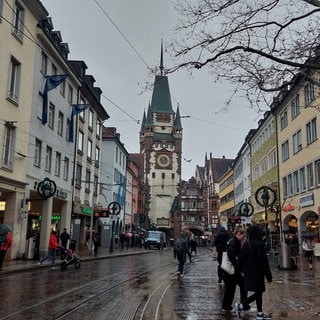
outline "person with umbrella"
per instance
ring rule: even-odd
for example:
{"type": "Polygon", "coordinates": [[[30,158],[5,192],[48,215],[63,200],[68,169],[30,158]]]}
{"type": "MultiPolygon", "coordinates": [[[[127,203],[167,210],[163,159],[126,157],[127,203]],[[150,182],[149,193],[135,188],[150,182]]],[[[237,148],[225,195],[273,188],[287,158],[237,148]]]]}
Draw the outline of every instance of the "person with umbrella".
{"type": "Polygon", "coordinates": [[[8,226],[2,224],[1,226],[0,224],[0,271],[4,270],[2,269],[5,256],[7,251],[10,247],[12,243],[12,235],[11,233],[12,229],[8,226]]]}

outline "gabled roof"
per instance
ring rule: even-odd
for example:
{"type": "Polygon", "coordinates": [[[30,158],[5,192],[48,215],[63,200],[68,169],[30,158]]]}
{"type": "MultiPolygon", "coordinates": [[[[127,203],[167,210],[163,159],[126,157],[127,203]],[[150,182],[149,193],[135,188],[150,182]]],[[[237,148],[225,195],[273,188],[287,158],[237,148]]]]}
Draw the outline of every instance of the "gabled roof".
{"type": "Polygon", "coordinates": [[[223,157],[224,158],[211,158],[211,166],[213,174],[214,180],[215,182],[219,181],[222,176],[232,167],[232,162],[233,164],[234,159],[227,159],[223,157]]]}

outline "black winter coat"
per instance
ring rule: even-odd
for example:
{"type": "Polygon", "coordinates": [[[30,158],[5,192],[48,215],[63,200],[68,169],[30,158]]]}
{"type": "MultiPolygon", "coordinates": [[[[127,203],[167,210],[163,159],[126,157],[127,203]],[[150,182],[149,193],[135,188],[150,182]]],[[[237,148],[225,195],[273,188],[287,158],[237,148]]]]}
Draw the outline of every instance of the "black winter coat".
{"type": "Polygon", "coordinates": [[[228,241],[227,246],[227,254],[229,259],[233,265],[235,269],[235,274],[239,273],[238,262],[238,258],[240,254],[241,250],[241,241],[235,236],[234,236],[228,241]]]}
{"type": "Polygon", "coordinates": [[[219,232],[216,237],[214,241],[214,246],[215,246],[217,251],[226,251],[227,247],[227,242],[228,242],[230,238],[228,232],[226,231],[219,231],[219,232]]]}
{"type": "Polygon", "coordinates": [[[238,263],[239,268],[244,274],[244,283],[246,291],[259,292],[265,292],[265,276],[268,282],[272,282],[272,276],[263,240],[247,240],[242,248],[238,263]]]}

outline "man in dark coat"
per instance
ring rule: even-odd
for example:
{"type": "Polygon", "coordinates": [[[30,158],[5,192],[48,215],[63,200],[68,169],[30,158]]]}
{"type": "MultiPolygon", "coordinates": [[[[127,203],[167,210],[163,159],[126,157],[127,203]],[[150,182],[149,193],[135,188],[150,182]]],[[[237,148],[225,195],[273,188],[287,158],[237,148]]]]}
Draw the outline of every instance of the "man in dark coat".
{"type": "Polygon", "coordinates": [[[214,245],[216,248],[217,253],[218,271],[217,269],[218,277],[218,283],[222,283],[222,281],[224,278],[224,272],[221,268],[222,258],[223,252],[225,252],[227,248],[227,243],[229,240],[229,235],[225,228],[222,226],[220,226],[218,230],[220,230],[219,231],[214,241],[214,245]]]}
{"type": "Polygon", "coordinates": [[[262,229],[257,225],[251,225],[247,231],[248,239],[245,243],[239,257],[239,268],[244,274],[244,285],[246,290],[254,292],[255,293],[246,299],[236,304],[236,312],[239,320],[241,318],[241,314],[244,306],[256,300],[257,309],[258,313],[256,319],[261,320],[268,320],[272,318],[262,312],[262,294],[265,290],[265,277],[269,283],[272,281],[272,276],[262,236],[262,229]]]}
{"type": "Polygon", "coordinates": [[[188,253],[189,248],[188,245],[187,239],[183,232],[181,232],[178,239],[176,241],[174,247],[174,258],[177,258],[178,260],[178,270],[177,274],[179,278],[179,279],[183,277],[184,267],[184,265],[186,261],[186,256],[188,253]]]}
{"type": "MultiPolygon", "coordinates": [[[[227,245],[227,251],[228,257],[234,267],[235,271],[232,275],[225,273],[224,277],[225,285],[225,290],[223,299],[222,304],[222,311],[230,311],[233,309],[232,306],[236,288],[237,284],[240,289],[240,298],[242,303],[247,297],[247,292],[244,287],[244,279],[242,275],[238,266],[238,258],[240,254],[243,242],[245,238],[246,234],[245,230],[241,228],[237,228],[234,232],[233,237],[229,241],[227,245]]],[[[250,306],[247,304],[243,304],[243,310],[249,310],[250,306]]]]}

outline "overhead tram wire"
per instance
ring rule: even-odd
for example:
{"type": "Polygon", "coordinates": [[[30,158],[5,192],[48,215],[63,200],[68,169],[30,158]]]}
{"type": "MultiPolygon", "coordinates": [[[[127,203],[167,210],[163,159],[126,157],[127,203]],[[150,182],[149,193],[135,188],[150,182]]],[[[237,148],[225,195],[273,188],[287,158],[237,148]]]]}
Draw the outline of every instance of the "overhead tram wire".
{"type": "Polygon", "coordinates": [[[135,48],[125,35],[123,33],[117,25],[111,18],[104,8],[99,4],[97,0],[94,0],[94,1],[102,11],[108,19],[113,25],[121,35],[124,39],[129,45],[140,59],[146,66],[147,68],[151,70],[151,69],[145,60],[141,55],[135,48]]]}

